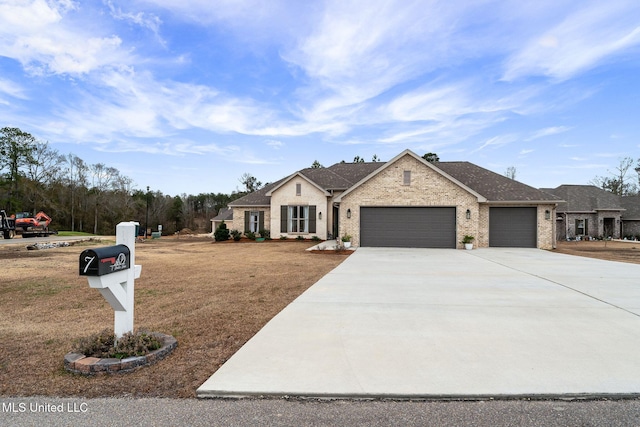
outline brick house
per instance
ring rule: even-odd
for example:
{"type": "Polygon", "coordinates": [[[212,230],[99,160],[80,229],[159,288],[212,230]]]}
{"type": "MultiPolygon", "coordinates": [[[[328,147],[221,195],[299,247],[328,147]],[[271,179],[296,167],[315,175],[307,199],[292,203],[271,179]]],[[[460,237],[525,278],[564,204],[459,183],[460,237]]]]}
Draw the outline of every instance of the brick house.
{"type": "Polygon", "coordinates": [[[562,185],[553,189],[543,189],[544,191],[554,195],[563,200],[558,204],[556,220],[557,239],[609,238],[620,239],[622,221],[625,210],[623,206],[621,197],[592,185],[562,185]]]}
{"type": "Polygon", "coordinates": [[[302,236],[306,238],[317,236],[324,240],[350,234],[354,246],[462,248],[460,241],[464,235],[473,235],[477,247],[535,247],[548,250],[555,246],[556,206],[561,201],[559,197],[510,179],[468,162],[444,162],[430,163],[408,149],[387,162],[359,163],[339,163],[326,168],[306,168],[228,204],[232,210],[234,227],[243,232],[269,230],[272,238],[302,236]]]}
{"type": "Polygon", "coordinates": [[[640,195],[633,196],[627,196],[621,197],[621,202],[622,206],[625,210],[622,219],[622,224],[621,237],[629,239],[640,240],[640,195]]]}

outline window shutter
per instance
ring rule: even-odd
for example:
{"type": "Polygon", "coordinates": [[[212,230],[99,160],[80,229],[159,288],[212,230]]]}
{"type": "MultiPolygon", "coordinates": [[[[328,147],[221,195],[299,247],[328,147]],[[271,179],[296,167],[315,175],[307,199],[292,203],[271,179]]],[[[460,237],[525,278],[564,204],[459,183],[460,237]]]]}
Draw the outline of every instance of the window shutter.
{"type": "Polygon", "coordinates": [[[264,224],[264,211],[259,211],[259,224],[258,231],[263,230],[265,229],[264,224]]]}
{"type": "Polygon", "coordinates": [[[288,213],[288,206],[284,205],[282,206],[281,207],[281,211],[280,232],[283,233],[287,233],[288,213]]]}
{"type": "Polygon", "coordinates": [[[584,222],[584,234],[587,235],[588,235],[588,219],[585,219],[584,222]]]}
{"type": "Polygon", "coordinates": [[[316,233],[316,206],[309,206],[309,233],[316,233]]]}
{"type": "Polygon", "coordinates": [[[250,211],[244,211],[244,231],[245,233],[249,231],[250,231],[250,211]]]}
{"type": "Polygon", "coordinates": [[[577,236],[578,234],[579,224],[579,220],[577,219],[575,219],[575,223],[574,234],[575,235],[577,236]]]}

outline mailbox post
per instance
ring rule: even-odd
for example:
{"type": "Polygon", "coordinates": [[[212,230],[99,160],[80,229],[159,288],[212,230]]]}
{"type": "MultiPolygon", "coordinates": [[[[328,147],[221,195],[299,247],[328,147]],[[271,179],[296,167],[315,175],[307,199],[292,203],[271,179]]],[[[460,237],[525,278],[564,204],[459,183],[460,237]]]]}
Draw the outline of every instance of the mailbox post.
{"type": "Polygon", "coordinates": [[[114,331],[116,338],[120,338],[124,333],[133,332],[134,298],[134,280],[140,277],[141,265],[135,265],[135,243],[137,222],[122,222],[116,226],[116,245],[86,250],[81,253],[79,261],[79,275],[87,276],[90,287],[98,289],[114,310],[114,331]]]}

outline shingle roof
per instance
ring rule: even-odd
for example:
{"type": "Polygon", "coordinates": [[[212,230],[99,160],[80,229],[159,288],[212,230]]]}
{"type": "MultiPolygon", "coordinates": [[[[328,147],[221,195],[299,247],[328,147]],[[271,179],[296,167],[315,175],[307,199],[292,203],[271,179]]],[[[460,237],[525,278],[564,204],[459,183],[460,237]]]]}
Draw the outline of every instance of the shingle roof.
{"type": "MultiPolygon", "coordinates": [[[[303,169],[297,172],[303,175],[325,190],[345,190],[380,167],[385,164],[381,162],[368,162],[364,163],[338,163],[326,168],[309,168],[303,169]]],[[[290,177],[286,177],[268,185],[257,191],[249,194],[230,203],[229,206],[268,206],[271,198],[265,195],[290,177]]]]}
{"type": "Polygon", "coordinates": [[[345,189],[350,187],[385,165],[385,162],[365,162],[363,163],[337,163],[329,167],[329,169],[349,182],[350,186],[343,189],[345,189]]]}
{"type": "MultiPolygon", "coordinates": [[[[436,167],[484,197],[489,201],[501,202],[520,201],[540,201],[559,202],[560,198],[550,193],[542,191],[483,168],[469,162],[439,162],[432,164],[436,167]]],[[[367,162],[365,163],[337,163],[327,168],[306,168],[298,172],[325,190],[346,190],[386,164],[382,162],[367,162]]],[[[266,206],[270,205],[270,199],[266,194],[290,177],[286,177],[232,202],[228,205],[232,207],[247,206],[266,206]]]]}
{"type": "Polygon", "coordinates": [[[337,174],[333,171],[327,168],[308,168],[302,170],[299,172],[325,190],[338,189],[345,189],[351,186],[351,183],[346,179],[337,174]]]}
{"type": "Polygon", "coordinates": [[[250,193],[242,197],[231,202],[228,206],[232,207],[249,206],[270,206],[270,197],[266,196],[266,193],[281,183],[285,178],[270,184],[265,185],[264,187],[252,193],[250,193]]]}
{"type": "Polygon", "coordinates": [[[592,185],[562,185],[554,189],[546,188],[541,190],[557,196],[566,202],[560,203],[557,208],[557,212],[593,212],[597,210],[622,210],[623,208],[619,196],[592,185]]]}
{"type": "Polygon", "coordinates": [[[560,198],[540,190],[486,169],[469,162],[435,162],[433,165],[483,196],[489,201],[543,201],[558,202],[560,198]]]}
{"type": "Polygon", "coordinates": [[[640,194],[635,196],[629,196],[621,197],[621,203],[624,209],[626,209],[622,216],[624,220],[640,220],[640,194]]]}
{"type": "Polygon", "coordinates": [[[213,218],[212,217],[212,221],[221,221],[232,220],[233,218],[233,210],[229,208],[223,208],[219,211],[218,215],[213,218]]]}

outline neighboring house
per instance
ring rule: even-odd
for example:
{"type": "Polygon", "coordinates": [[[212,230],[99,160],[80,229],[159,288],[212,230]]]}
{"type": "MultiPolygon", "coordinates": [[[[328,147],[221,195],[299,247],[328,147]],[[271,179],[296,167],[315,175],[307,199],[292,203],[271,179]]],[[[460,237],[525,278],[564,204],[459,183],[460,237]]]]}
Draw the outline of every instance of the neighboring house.
{"type": "Polygon", "coordinates": [[[621,221],[625,211],[622,205],[621,197],[592,185],[562,185],[556,188],[543,190],[558,197],[563,200],[557,207],[557,238],[562,240],[580,238],[613,238],[617,239],[621,237],[621,221]]]}
{"type": "Polygon", "coordinates": [[[625,210],[623,214],[621,236],[628,239],[640,240],[640,195],[630,196],[621,197],[621,202],[622,206],[625,210]]]}
{"type": "Polygon", "coordinates": [[[272,239],[281,236],[329,239],[347,235],[352,236],[352,243],[358,246],[461,248],[463,235],[473,235],[477,246],[554,248],[555,244],[555,226],[556,206],[561,200],[557,197],[467,162],[449,162],[429,163],[408,149],[389,161],[377,163],[339,163],[329,167],[304,169],[230,203],[233,213],[235,228],[245,232],[269,228],[272,239]]]}
{"type": "Polygon", "coordinates": [[[219,211],[218,215],[211,219],[212,227],[212,232],[216,232],[215,231],[224,220],[228,230],[234,229],[233,222],[233,209],[226,207],[228,208],[223,208],[219,211]]]}

